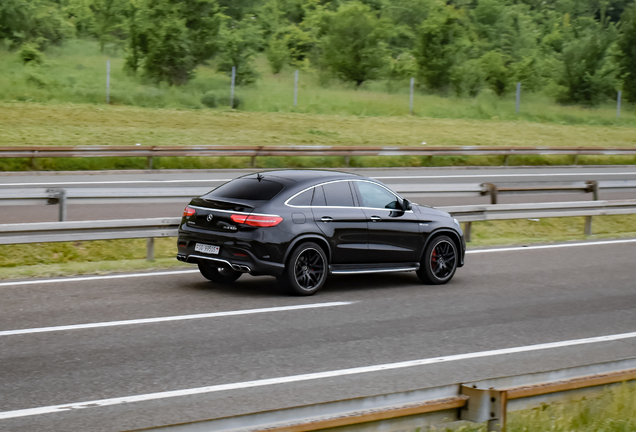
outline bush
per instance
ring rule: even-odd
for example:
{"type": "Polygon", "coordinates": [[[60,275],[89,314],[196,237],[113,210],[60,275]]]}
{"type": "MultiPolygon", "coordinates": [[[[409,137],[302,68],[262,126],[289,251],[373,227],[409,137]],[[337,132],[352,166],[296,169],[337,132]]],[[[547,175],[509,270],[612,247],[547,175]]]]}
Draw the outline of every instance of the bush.
{"type": "Polygon", "coordinates": [[[23,64],[43,64],[43,54],[39,51],[35,45],[29,44],[23,44],[20,51],[19,56],[23,64]]]}
{"type": "Polygon", "coordinates": [[[217,106],[217,98],[215,94],[211,91],[207,91],[201,98],[201,103],[209,108],[216,108],[217,106]]]}
{"type": "MultiPolygon", "coordinates": [[[[222,107],[229,107],[230,105],[230,96],[223,96],[218,98],[218,105],[222,107]]],[[[243,106],[244,102],[242,98],[241,98],[236,95],[234,95],[233,106],[234,109],[239,109],[243,106]]]]}
{"type": "Polygon", "coordinates": [[[41,74],[36,70],[30,70],[26,72],[26,79],[25,77],[27,83],[35,86],[41,89],[48,88],[50,84],[46,77],[41,74]]]}

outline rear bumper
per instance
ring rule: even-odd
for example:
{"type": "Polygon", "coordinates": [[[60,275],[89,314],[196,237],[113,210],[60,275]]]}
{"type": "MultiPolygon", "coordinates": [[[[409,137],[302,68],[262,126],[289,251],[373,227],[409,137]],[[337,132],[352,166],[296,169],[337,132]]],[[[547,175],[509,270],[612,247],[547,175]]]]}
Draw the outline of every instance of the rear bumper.
{"type": "Polygon", "coordinates": [[[186,234],[180,233],[178,240],[178,253],[176,257],[179,261],[190,263],[197,263],[202,262],[213,263],[219,267],[228,268],[245,273],[249,273],[253,275],[265,275],[278,276],[282,274],[284,270],[284,264],[258,258],[247,246],[245,243],[239,245],[235,243],[229,246],[225,244],[207,239],[196,238],[186,234]],[[218,255],[208,254],[194,250],[197,242],[207,244],[216,244],[220,246],[220,250],[218,255]]]}

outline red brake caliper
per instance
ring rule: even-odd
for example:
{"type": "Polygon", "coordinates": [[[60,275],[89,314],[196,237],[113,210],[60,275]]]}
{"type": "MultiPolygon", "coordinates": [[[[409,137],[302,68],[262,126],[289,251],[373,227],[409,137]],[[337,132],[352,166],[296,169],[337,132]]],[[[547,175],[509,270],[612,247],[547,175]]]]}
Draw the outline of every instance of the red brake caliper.
{"type": "Polygon", "coordinates": [[[437,253],[435,248],[432,253],[431,262],[434,264],[438,263],[437,262],[437,253]]]}

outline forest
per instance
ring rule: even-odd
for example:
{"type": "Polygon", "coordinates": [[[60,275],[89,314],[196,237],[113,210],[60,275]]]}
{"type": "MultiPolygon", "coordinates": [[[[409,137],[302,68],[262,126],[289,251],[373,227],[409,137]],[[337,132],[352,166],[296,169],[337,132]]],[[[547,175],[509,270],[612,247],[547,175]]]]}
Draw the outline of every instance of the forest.
{"type": "Polygon", "coordinates": [[[443,96],[474,97],[487,90],[499,96],[513,93],[518,81],[526,91],[549,96],[559,103],[592,106],[611,100],[621,91],[625,101],[636,103],[636,1],[627,0],[241,0],[1,0],[0,5],[0,38],[8,51],[16,53],[24,66],[36,70],[46,57],[47,50],[70,43],[74,39],[96,40],[101,51],[119,51],[125,59],[121,66],[126,73],[144,82],[177,87],[185,85],[194,78],[200,65],[212,65],[218,72],[229,73],[235,67],[237,84],[244,87],[259,81],[256,58],[265,58],[273,74],[291,68],[350,83],[355,89],[375,80],[399,83],[414,78],[419,91],[443,96]]]}

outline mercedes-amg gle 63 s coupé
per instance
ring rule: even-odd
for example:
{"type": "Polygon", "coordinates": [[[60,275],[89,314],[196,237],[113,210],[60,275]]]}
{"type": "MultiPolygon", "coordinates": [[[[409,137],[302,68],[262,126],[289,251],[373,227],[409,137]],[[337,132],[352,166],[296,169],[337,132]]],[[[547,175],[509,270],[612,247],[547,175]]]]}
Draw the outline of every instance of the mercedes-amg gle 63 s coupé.
{"type": "Polygon", "coordinates": [[[413,204],[376,180],[353,174],[330,171],[306,170],[283,170],[251,174],[229,181],[205,195],[193,199],[185,209],[178,233],[178,260],[197,264],[204,277],[216,283],[232,283],[244,273],[275,276],[291,295],[312,295],[322,287],[329,274],[350,274],[415,271],[422,282],[429,284],[445,284],[454,276],[456,269],[464,265],[465,243],[459,223],[447,213],[425,206],[413,204]]]}

